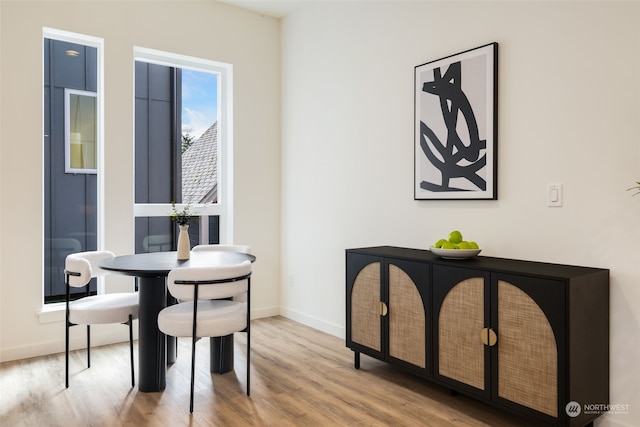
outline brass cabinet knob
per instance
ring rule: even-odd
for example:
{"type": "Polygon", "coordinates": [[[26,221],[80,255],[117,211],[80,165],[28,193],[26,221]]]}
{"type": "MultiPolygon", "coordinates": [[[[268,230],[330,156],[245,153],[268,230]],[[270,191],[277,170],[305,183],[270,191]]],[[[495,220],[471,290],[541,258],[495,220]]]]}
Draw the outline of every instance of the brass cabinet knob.
{"type": "Polygon", "coordinates": [[[388,312],[388,308],[385,302],[381,301],[378,303],[377,311],[378,309],[378,314],[382,316],[386,316],[388,312]]]}
{"type": "Polygon", "coordinates": [[[480,332],[481,341],[482,341],[484,345],[490,346],[494,346],[496,344],[497,340],[497,336],[493,329],[489,328],[483,328],[480,332]]]}

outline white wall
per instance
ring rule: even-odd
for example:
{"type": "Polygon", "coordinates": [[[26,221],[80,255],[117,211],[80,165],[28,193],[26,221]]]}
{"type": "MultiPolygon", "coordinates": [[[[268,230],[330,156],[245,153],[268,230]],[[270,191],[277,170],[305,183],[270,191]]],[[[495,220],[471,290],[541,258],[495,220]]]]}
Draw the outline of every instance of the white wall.
{"type": "Polygon", "coordinates": [[[484,255],[601,267],[611,269],[611,403],[630,404],[630,414],[606,415],[601,425],[633,425],[640,417],[640,397],[636,381],[640,378],[640,295],[638,265],[640,261],[640,199],[625,190],[640,178],[640,2],[420,2],[384,1],[380,2],[320,2],[282,19],[282,121],[282,314],[334,334],[344,337],[345,317],[344,249],[372,245],[391,245],[425,248],[454,228],[480,243],[484,255]],[[498,201],[413,201],[413,66],[495,41],[499,43],[498,201]],[[546,207],[547,183],[564,184],[564,207],[546,207]]]}
{"type": "MultiPolygon", "coordinates": [[[[280,20],[209,1],[132,2],[94,1],[57,2],[1,1],[0,6],[1,114],[0,151],[0,361],[64,351],[64,327],[62,312],[39,315],[42,298],[42,161],[43,157],[42,100],[42,27],[48,27],[103,38],[105,71],[105,195],[106,247],[118,254],[133,253],[133,47],[138,46],[233,64],[235,147],[235,241],[252,247],[258,259],[254,266],[253,317],[277,314],[279,310],[280,170],[279,150],[280,136],[280,20]]],[[[119,326],[93,328],[94,344],[127,339],[125,329],[119,326]]],[[[85,344],[82,329],[73,328],[72,335],[74,348],[85,344]]],[[[120,286],[131,286],[132,278],[111,276],[108,281],[120,286]]]]}

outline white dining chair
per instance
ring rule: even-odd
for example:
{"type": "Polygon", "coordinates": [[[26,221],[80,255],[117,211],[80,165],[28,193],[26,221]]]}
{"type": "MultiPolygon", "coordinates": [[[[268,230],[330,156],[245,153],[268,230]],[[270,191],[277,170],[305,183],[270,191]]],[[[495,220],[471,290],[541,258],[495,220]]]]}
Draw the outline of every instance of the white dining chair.
{"type": "Polygon", "coordinates": [[[70,337],[69,330],[71,326],[80,325],[86,325],[87,331],[87,367],[90,368],[90,325],[100,324],[121,323],[129,326],[129,332],[131,367],[131,385],[135,386],[134,358],[133,349],[133,320],[138,318],[139,306],[138,293],[114,293],[89,296],[91,278],[108,275],[109,271],[101,269],[98,265],[101,261],[114,257],[114,253],[107,251],[88,251],[70,254],[65,259],[66,306],[65,361],[65,387],[69,388],[69,345],[70,337]],[[71,287],[76,288],[86,287],[86,296],[72,301],[70,297],[70,291],[71,287]]]}
{"type": "Polygon", "coordinates": [[[163,333],[176,337],[192,337],[190,412],[193,412],[196,341],[202,337],[221,337],[230,335],[236,332],[247,332],[246,377],[246,393],[250,396],[250,298],[245,302],[234,301],[229,298],[246,293],[250,294],[251,261],[245,261],[240,264],[224,267],[182,267],[174,269],[169,273],[167,280],[168,290],[180,303],[166,307],[158,314],[158,327],[163,333]]]}
{"type": "MultiPolygon", "coordinates": [[[[231,252],[235,252],[248,254],[252,254],[251,247],[247,245],[231,244],[202,244],[194,246],[191,250],[194,251],[212,251],[231,252]]],[[[248,297],[247,293],[245,293],[240,295],[236,295],[233,299],[234,301],[245,302],[247,301],[248,297]]]]}

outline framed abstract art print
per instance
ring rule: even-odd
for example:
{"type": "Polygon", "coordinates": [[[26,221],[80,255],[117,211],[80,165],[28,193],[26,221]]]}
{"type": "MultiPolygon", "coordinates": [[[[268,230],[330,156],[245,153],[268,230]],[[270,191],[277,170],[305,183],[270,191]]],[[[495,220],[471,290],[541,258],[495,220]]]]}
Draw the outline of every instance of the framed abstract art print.
{"type": "Polygon", "coordinates": [[[498,43],[492,43],[480,47],[416,66],[414,78],[415,86],[414,199],[421,200],[497,199],[497,77],[498,43]]]}

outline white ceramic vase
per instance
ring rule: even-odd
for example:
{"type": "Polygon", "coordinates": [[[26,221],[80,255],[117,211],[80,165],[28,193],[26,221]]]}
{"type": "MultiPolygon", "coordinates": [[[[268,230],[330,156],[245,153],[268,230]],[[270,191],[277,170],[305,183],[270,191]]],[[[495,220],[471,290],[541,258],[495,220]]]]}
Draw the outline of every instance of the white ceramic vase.
{"type": "Polygon", "coordinates": [[[180,230],[178,239],[177,252],[177,259],[182,261],[183,260],[188,260],[190,257],[190,244],[188,231],[189,225],[187,224],[185,225],[179,225],[180,230]]]}

